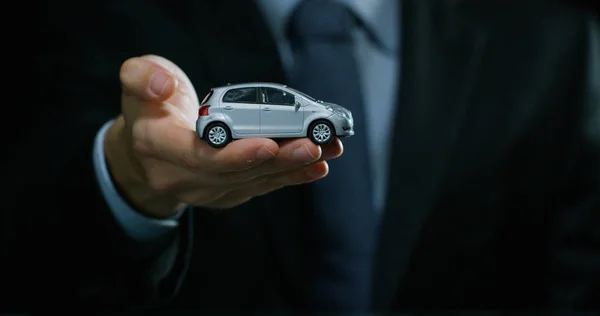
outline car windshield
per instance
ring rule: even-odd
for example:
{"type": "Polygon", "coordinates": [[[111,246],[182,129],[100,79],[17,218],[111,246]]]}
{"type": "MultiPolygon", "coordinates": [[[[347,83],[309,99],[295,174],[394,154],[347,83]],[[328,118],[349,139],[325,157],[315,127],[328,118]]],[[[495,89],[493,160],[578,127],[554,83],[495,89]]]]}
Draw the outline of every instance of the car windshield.
{"type": "Polygon", "coordinates": [[[287,88],[293,92],[302,96],[314,102],[318,101],[314,98],[304,93],[292,88],[288,87],[287,88]]]}

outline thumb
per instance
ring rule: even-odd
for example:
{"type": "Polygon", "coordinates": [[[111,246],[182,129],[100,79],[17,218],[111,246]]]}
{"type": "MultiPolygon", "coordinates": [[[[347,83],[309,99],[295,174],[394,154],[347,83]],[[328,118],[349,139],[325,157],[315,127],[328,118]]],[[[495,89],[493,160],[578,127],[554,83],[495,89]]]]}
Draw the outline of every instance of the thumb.
{"type": "Polygon", "coordinates": [[[134,96],[142,100],[151,101],[162,101],[167,99],[176,91],[178,84],[177,77],[169,71],[154,62],[144,58],[134,57],[125,61],[121,67],[120,72],[120,79],[123,89],[123,93],[134,96]]]}

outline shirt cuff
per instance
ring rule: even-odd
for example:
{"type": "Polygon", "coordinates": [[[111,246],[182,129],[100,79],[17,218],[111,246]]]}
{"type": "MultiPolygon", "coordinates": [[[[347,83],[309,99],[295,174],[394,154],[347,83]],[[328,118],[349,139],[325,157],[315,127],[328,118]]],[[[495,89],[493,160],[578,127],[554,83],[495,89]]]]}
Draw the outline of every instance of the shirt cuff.
{"type": "Polygon", "coordinates": [[[144,216],[132,208],[119,194],[113,182],[105,160],[104,149],[104,141],[107,130],[113,124],[113,119],[102,126],[95,139],[93,151],[93,160],[96,177],[102,194],[110,210],[118,223],[129,237],[140,242],[146,242],[155,240],[165,235],[179,226],[178,220],[184,212],[187,207],[184,207],[170,218],[164,219],[155,219],[144,216]]]}

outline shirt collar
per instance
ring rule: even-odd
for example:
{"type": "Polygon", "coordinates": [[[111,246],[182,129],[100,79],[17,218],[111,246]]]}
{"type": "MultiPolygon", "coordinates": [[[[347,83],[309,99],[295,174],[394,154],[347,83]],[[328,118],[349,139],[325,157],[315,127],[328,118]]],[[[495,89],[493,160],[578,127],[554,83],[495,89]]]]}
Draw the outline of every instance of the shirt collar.
{"type": "MultiPolygon", "coordinates": [[[[391,32],[392,28],[397,28],[398,0],[335,0],[346,4],[357,16],[382,45],[387,49],[396,50],[398,42],[396,36],[391,36],[397,32],[391,32]]],[[[274,37],[278,40],[285,40],[284,29],[285,24],[288,18],[296,7],[303,0],[255,0],[259,8],[263,14],[274,37]]]]}

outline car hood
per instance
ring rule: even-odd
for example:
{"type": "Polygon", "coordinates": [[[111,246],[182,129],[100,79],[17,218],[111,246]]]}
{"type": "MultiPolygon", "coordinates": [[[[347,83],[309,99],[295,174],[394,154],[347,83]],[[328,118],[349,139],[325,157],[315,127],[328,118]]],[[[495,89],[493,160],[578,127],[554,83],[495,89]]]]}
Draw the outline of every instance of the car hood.
{"type": "Polygon", "coordinates": [[[334,114],[338,114],[344,116],[348,118],[352,118],[352,115],[350,111],[343,107],[337,104],[328,102],[319,102],[319,104],[331,110],[334,114]]]}

